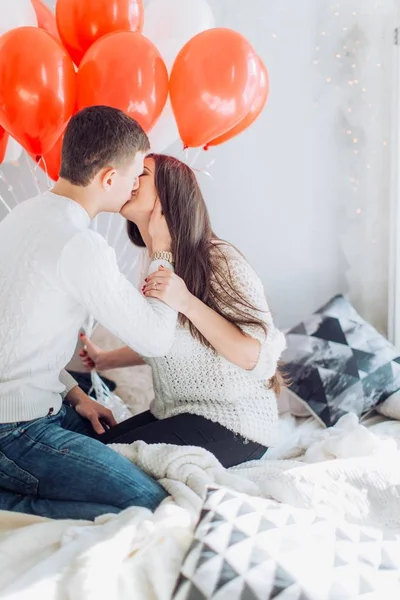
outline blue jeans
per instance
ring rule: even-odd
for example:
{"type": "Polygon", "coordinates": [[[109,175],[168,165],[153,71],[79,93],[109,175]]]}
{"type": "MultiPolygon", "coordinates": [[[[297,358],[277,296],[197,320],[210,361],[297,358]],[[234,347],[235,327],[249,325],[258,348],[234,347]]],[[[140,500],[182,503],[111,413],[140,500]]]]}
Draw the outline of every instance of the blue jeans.
{"type": "Polygon", "coordinates": [[[63,405],[58,414],[22,423],[0,424],[0,509],[26,513],[58,519],[73,518],[91,520],[104,513],[117,513],[130,506],[147,507],[153,511],[167,495],[160,485],[128,460],[95,439],[87,436],[94,434],[89,422],[79,416],[71,407],[63,405]]]}

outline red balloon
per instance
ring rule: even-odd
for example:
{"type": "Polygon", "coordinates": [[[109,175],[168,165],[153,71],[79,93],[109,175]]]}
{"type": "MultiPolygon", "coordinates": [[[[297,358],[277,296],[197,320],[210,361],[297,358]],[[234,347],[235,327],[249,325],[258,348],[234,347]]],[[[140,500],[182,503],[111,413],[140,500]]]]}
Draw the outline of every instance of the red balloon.
{"type": "Polygon", "coordinates": [[[97,41],[87,52],[80,66],[78,73],[78,92],[77,99],[78,109],[93,105],[108,105],[122,110],[131,117],[137,120],[147,132],[151,129],[161,114],[168,96],[168,73],[165,65],[157,49],[148,39],[137,33],[127,32],[120,32],[108,35],[97,41]]]}
{"type": "Polygon", "coordinates": [[[9,137],[8,133],[4,130],[4,128],[0,126],[0,164],[3,162],[6,154],[8,141],[9,137]]]}
{"type": "Polygon", "coordinates": [[[45,155],[58,140],[74,110],[76,99],[76,76],[73,63],[66,51],[54,37],[41,29],[32,27],[22,27],[10,31],[0,37],[0,123],[26,150],[35,155],[45,155]]]}
{"type": "Polygon", "coordinates": [[[56,9],[56,16],[59,33],[63,42],[75,64],[79,66],[84,55],[94,42],[109,33],[121,31],[141,32],[143,27],[144,13],[142,0],[57,0],[56,9]]]}
{"type": "Polygon", "coordinates": [[[264,108],[268,98],[269,92],[269,79],[267,70],[260,58],[259,60],[259,81],[257,93],[253,101],[253,103],[249,111],[241,121],[234,127],[226,133],[209,143],[209,146],[216,146],[221,144],[238,135],[250,126],[258,117],[264,108]]]}
{"type": "Polygon", "coordinates": [[[43,29],[47,31],[51,34],[58,39],[60,39],[57,27],[55,16],[51,10],[44,4],[39,0],[31,0],[35,11],[38,23],[39,28],[43,29]]]}
{"type": "Polygon", "coordinates": [[[64,137],[64,132],[57,141],[51,150],[42,156],[31,155],[32,158],[47,175],[54,181],[58,181],[61,164],[61,159],[62,145],[64,137]]]}
{"type": "Polygon", "coordinates": [[[230,130],[240,122],[250,110],[257,92],[259,80],[259,59],[250,43],[238,32],[222,28],[215,28],[203,32],[194,37],[183,47],[174,64],[170,80],[170,93],[172,105],[181,138],[186,146],[191,147],[203,146],[230,130]]]}

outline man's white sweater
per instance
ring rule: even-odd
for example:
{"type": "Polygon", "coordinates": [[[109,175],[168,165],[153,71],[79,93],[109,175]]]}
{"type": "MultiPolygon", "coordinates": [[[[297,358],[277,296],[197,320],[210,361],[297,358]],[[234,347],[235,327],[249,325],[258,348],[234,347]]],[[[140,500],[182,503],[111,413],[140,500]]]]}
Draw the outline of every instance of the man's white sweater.
{"type": "MultiPolygon", "coordinates": [[[[80,205],[69,199],[47,192],[17,206],[0,224],[0,423],[28,421],[59,410],[62,400],[61,395],[71,383],[63,374],[60,382],[60,374],[73,355],[79,331],[88,316],[92,316],[129,346],[144,356],[160,356],[168,352],[173,342],[176,322],[176,313],[158,300],[146,300],[125,278],[118,269],[115,253],[101,236],[89,229],[90,217],[80,205]]],[[[160,264],[169,267],[168,263],[158,261],[151,263],[149,272],[156,270],[160,264]]]]}

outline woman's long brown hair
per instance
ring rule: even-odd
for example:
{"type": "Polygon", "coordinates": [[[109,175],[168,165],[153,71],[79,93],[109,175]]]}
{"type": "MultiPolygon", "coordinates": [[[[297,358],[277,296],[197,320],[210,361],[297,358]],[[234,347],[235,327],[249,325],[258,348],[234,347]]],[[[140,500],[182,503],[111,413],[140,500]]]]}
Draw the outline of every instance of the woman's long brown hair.
{"type": "MultiPolygon", "coordinates": [[[[191,168],[175,158],[166,155],[152,154],[148,156],[155,161],[155,185],[161,205],[172,239],[175,273],[184,280],[189,291],[203,302],[230,322],[238,326],[253,325],[261,327],[267,333],[266,325],[261,319],[249,314],[249,310],[261,311],[256,307],[252,306],[235,286],[229,271],[229,262],[223,250],[224,242],[219,240],[213,232],[207,208],[195,175],[191,168]]],[[[128,236],[135,246],[146,247],[136,224],[128,221],[128,236]]],[[[189,326],[191,335],[210,348],[210,344],[184,315],[179,315],[180,322],[189,326]]],[[[278,370],[269,382],[268,387],[278,393],[283,382],[282,376],[278,370]]]]}

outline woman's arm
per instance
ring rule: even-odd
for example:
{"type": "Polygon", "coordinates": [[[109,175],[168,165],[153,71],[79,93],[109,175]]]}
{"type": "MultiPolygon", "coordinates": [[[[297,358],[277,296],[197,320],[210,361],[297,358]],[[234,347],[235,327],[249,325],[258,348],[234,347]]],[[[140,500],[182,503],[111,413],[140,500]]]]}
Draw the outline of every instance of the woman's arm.
{"type": "Polygon", "coordinates": [[[81,335],[80,337],[81,341],[84,345],[84,349],[80,353],[81,358],[84,365],[89,368],[94,368],[98,371],[102,371],[145,364],[141,357],[137,353],[127,346],[111,351],[104,351],[90,340],[87,336],[81,335]]]}
{"type": "Polygon", "coordinates": [[[256,367],[260,355],[261,347],[260,341],[246,334],[238,327],[223,317],[190,293],[187,309],[184,314],[207,340],[212,345],[216,352],[234,364],[246,370],[251,371],[256,367]]]}
{"type": "Polygon", "coordinates": [[[267,336],[261,326],[249,325],[238,327],[220,315],[201,301],[189,293],[184,283],[178,276],[174,275],[168,285],[163,283],[163,270],[148,276],[144,295],[159,298],[186,316],[221,356],[245,370],[253,372],[254,376],[268,379],[274,375],[280,355],[285,346],[284,335],[274,327],[261,282],[248,263],[233,248],[229,248],[228,255],[229,274],[235,286],[245,301],[259,309],[248,309],[249,317],[256,317],[265,323],[267,330],[267,336]]]}

